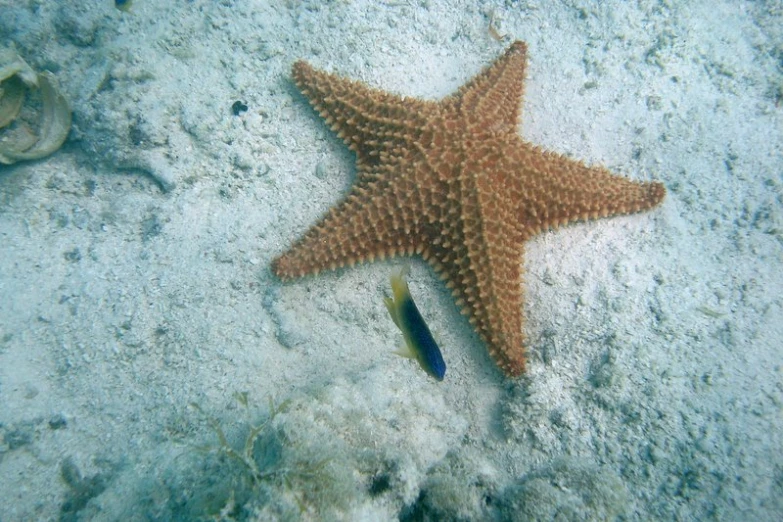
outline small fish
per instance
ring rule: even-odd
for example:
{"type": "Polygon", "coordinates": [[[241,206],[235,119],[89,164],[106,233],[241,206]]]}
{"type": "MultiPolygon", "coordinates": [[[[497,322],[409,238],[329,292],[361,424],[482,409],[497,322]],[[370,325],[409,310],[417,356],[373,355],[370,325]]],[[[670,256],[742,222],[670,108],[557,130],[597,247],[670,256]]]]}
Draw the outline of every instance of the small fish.
{"type": "Polygon", "coordinates": [[[115,0],[115,7],[122,11],[126,11],[125,12],[129,11],[132,4],[132,0],[115,0]]]}
{"type": "Polygon", "coordinates": [[[409,268],[406,266],[393,272],[390,280],[394,298],[385,298],[384,302],[394,322],[404,335],[405,346],[394,353],[401,356],[416,359],[425,372],[441,382],[445,376],[446,366],[439,348],[411,296],[405,278],[409,268]]]}

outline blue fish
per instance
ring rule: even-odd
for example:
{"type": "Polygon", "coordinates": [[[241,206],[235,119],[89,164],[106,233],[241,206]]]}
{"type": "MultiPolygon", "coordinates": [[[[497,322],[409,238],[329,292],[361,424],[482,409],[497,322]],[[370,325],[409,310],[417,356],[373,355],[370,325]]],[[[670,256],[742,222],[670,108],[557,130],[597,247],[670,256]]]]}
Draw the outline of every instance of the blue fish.
{"type": "Polygon", "coordinates": [[[129,11],[132,3],[132,0],[115,0],[115,6],[120,10],[125,11],[129,11]]]}
{"type": "Polygon", "coordinates": [[[405,279],[409,268],[406,266],[393,272],[390,280],[394,298],[385,298],[384,302],[391,317],[404,336],[405,346],[394,353],[401,356],[416,359],[423,370],[440,382],[444,379],[446,366],[439,348],[410,294],[408,285],[405,279]]]}

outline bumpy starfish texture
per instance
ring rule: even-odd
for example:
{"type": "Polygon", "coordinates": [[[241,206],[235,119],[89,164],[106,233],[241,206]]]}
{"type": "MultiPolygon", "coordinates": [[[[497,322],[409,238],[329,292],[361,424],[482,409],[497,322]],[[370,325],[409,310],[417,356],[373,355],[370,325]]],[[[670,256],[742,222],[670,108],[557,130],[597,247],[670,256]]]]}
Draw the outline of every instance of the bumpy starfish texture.
{"type": "Polygon", "coordinates": [[[357,179],[349,194],[285,253],[273,262],[273,271],[284,280],[380,258],[420,254],[447,283],[462,310],[487,345],[491,356],[507,375],[516,376],[524,372],[522,258],[525,241],[541,231],[575,221],[643,211],[659,204],[666,194],[662,184],[633,181],[526,143],[518,134],[526,63],[526,45],[518,40],[490,66],[450,96],[437,103],[394,95],[315,69],[301,60],[293,65],[293,77],[297,87],[357,157],[357,179]]]}

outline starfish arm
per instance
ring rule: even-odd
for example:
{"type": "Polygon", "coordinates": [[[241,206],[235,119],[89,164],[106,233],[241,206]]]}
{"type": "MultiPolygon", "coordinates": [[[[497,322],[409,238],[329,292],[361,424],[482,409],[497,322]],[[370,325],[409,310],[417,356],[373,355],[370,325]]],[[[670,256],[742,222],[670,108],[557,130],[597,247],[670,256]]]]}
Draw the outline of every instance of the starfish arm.
{"type": "MultiPolygon", "coordinates": [[[[523,327],[523,317],[522,244],[515,245],[512,239],[514,235],[512,212],[494,214],[472,222],[465,223],[464,250],[454,255],[436,253],[428,259],[435,269],[447,283],[461,310],[486,344],[489,354],[499,367],[509,376],[518,376],[525,371],[525,349],[523,327]]],[[[476,199],[486,199],[485,195],[476,199]]]]}
{"type": "Polygon", "coordinates": [[[517,376],[524,373],[526,356],[523,325],[524,313],[523,301],[522,256],[523,247],[512,248],[500,238],[503,227],[498,227],[487,239],[482,252],[485,262],[476,264],[475,268],[476,287],[476,299],[470,306],[472,316],[476,318],[474,326],[485,342],[490,355],[503,372],[510,376],[517,376]]]}
{"type": "Polygon", "coordinates": [[[282,279],[286,280],[367,261],[423,252],[426,234],[421,230],[419,210],[424,202],[411,197],[410,187],[404,179],[393,184],[384,179],[368,187],[355,186],[344,201],[335,207],[317,224],[313,227],[285,253],[273,261],[272,267],[275,274],[282,279]]]}
{"type": "Polygon", "coordinates": [[[527,47],[524,42],[516,41],[495,62],[464,85],[453,95],[443,102],[455,105],[470,120],[474,130],[507,133],[516,133],[520,120],[522,99],[524,92],[524,81],[527,59],[527,47]]]}
{"type": "Polygon", "coordinates": [[[403,148],[408,143],[407,139],[423,128],[428,118],[438,111],[438,103],[399,96],[368,87],[364,84],[316,69],[302,60],[293,64],[293,79],[298,88],[316,110],[351,150],[357,153],[357,166],[361,181],[363,172],[378,163],[382,155],[388,155],[403,148]]]}
{"type": "Polygon", "coordinates": [[[517,221],[525,231],[525,238],[541,231],[574,222],[639,212],[650,209],[660,204],[666,193],[665,187],[659,182],[642,182],[615,175],[602,167],[592,167],[553,152],[544,151],[519,139],[508,158],[509,166],[514,171],[517,183],[514,191],[519,202],[517,206],[517,221]]]}
{"type": "Polygon", "coordinates": [[[521,268],[523,247],[521,247],[510,255],[498,251],[493,244],[481,253],[499,264],[495,266],[471,266],[467,263],[438,261],[437,255],[430,255],[428,260],[440,277],[446,281],[446,285],[451,291],[457,305],[486,344],[489,354],[499,367],[509,376],[517,376],[525,371],[525,349],[523,327],[523,285],[521,268]]]}

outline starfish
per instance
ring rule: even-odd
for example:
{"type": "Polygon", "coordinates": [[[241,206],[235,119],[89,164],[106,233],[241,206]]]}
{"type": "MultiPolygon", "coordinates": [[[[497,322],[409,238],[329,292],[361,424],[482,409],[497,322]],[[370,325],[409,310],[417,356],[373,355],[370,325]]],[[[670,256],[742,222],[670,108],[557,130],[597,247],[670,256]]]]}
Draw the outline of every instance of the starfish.
{"type": "Polygon", "coordinates": [[[285,280],[387,257],[419,254],[450,287],[458,305],[487,345],[490,355],[508,376],[517,376],[525,371],[522,259],[525,241],[542,231],[577,221],[638,212],[657,206],[666,194],[661,183],[634,181],[538,147],[523,140],[518,133],[527,57],[527,44],[517,40],[495,62],[451,95],[437,102],[395,95],[316,69],[301,60],[292,65],[295,85],[356,156],[357,178],[349,194],[285,253],[272,262],[273,273],[285,280]]]}

